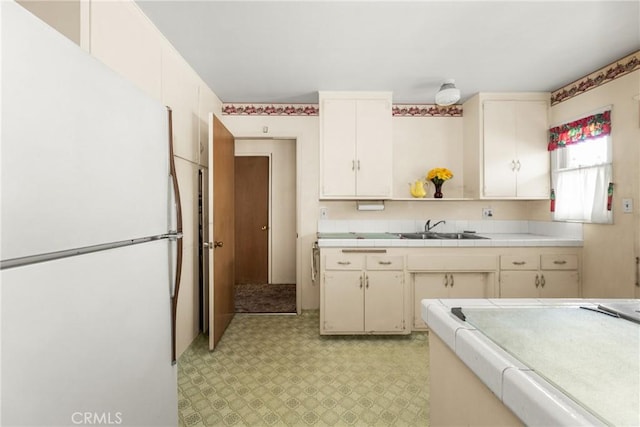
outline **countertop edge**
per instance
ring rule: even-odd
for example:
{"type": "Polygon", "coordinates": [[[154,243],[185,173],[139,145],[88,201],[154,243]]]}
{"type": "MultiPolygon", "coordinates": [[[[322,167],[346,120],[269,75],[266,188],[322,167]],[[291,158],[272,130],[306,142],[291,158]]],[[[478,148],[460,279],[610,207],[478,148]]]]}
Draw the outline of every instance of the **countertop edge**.
{"type": "MultiPolygon", "coordinates": [[[[461,300],[434,300],[424,299],[422,303],[422,317],[429,327],[431,332],[436,334],[485,385],[519,418],[527,425],[543,425],[551,423],[558,426],[589,425],[605,425],[601,421],[549,383],[500,348],[470,325],[456,317],[450,311],[451,307],[460,306],[461,300]],[[457,345],[460,337],[473,336],[472,340],[467,339],[464,346],[457,345]],[[502,393],[508,387],[511,395],[502,393]],[[477,363],[468,363],[473,359],[477,363]]],[[[551,303],[545,299],[509,300],[483,299],[468,299],[463,301],[464,307],[492,306],[499,307],[556,305],[597,305],[597,300],[558,299],[551,303]]]]}

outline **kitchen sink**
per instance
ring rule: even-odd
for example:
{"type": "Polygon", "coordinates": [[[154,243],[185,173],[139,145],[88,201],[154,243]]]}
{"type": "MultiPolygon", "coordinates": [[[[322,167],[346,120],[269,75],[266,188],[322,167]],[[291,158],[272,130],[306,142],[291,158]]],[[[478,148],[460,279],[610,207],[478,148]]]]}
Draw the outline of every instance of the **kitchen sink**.
{"type": "Polygon", "coordinates": [[[449,233],[427,232],[416,232],[414,233],[400,233],[400,237],[404,239],[469,239],[489,239],[486,237],[480,236],[474,233],[449,233]]]}

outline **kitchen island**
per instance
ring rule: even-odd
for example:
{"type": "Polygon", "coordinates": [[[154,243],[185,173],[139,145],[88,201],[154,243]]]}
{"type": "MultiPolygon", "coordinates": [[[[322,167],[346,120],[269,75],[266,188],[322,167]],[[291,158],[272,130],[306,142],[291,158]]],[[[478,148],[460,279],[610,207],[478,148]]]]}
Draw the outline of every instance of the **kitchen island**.
{"type": "Polygon", "coordinates": [[[495,299],[461,300],[422,300],[422,315],[430,330],[430,392],[432,425],[475,425],[480,424],[525,425],[640,425],[640,324],[612,315],[607,307],[618,303],[633,312],[640,309],[640,300],[495,299]]]}

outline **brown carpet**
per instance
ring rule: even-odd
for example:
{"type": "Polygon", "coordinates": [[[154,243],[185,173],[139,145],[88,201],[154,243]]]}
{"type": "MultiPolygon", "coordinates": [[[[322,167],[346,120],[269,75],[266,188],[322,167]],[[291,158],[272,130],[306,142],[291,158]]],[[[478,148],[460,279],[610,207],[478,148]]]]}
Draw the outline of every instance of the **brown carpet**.
{"type": "Polygon", "coordinates": [[[236,284],[235,289],[235,309],[236,313],[296,313],[296,284],[236,284]]]}

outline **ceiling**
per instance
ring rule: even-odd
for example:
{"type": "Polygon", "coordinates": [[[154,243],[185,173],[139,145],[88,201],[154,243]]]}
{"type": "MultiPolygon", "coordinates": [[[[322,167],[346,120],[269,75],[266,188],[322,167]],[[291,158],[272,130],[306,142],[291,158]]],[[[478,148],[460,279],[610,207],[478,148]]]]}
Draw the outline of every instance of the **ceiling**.
{"type": "Polygon", "coordinates": [[[431,104],[443,79],[454,78],[462,94],[461,102],[478,92],[552,91],[572,82],[640,48],[640,1],[427,1],[241,1],[137,0],[138,5],[223,102],[250,103],[316,103],[318,90],[387,90],[393,92],[394,103],[431,104]]]}

